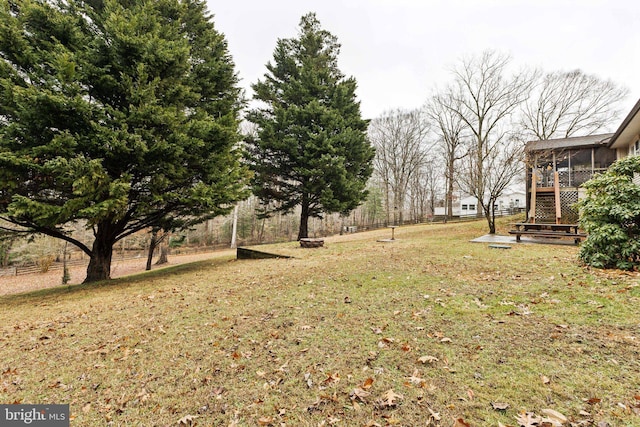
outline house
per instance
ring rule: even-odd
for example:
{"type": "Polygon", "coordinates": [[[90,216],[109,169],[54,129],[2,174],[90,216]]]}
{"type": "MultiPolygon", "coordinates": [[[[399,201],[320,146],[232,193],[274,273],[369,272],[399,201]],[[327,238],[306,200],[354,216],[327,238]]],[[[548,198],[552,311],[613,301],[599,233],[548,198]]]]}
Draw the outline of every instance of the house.
{"type": "Polygon", "coordinates": [[[516,212],[525,209],[526,205],[526,194],[525,190],[519,188],[517,189],[512,189],[506,190],[503,194],[498,200],[498,205],[497,210],[502,212],[507,211],[515,213],[516,212]]]}
{"type": "Polygon", "coordinates": [[[453,212],[454,216],[477,216],[479,211],[481,211],[481,207],[479,206],[478,199],[472,196],[465,196],[460,199],[459,205],[454,207],[453,212]],[[456,210],[458,211],[458,215],[456,215],[456,210]]]}
{"type": "Polygon", "coordinates": [[[526,144],[526,193],[528,222],[553,223],[577,223],[578,213],[573,206],[582,195],[581,185],[597,174],[605,170],[618,159],[631,155],[640,155],[640,99],[625,119],[615,133],[547,140],[532,141],[526,144]]]}
{"type": "Polygon", "coordinates": [[[640,155],[640,100],[639,100],[610,139],[609,144],[610,148],[615,150],[618,159],[633,155],[640,155]]]}
{"type": "MultiPolygon", "coordinates": [[[[497,201],[495,205],[496,213],[501,214],[507,213],[510,214],[515,213],[525,208],[526,193],[522,190],[516,189],[512,189],[506,191],[497,201]]],[[[465,217],[483,215],[482,209],[478,202],[478,199],[472,196],[455,197],[452,213],[452,217],[465,217]]],[[[435,216],[446,216],[446,211],[445,207],[436,207],[434,212],[435,216]]]]}

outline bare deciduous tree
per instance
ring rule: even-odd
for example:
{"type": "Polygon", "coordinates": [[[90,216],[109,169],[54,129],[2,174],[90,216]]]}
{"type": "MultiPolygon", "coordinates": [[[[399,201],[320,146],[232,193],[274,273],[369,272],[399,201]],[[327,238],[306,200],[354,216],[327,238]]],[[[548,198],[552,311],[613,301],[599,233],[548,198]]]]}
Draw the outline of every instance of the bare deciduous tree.
{"type": "Polygon", "coordinates": [[[382,117],[373,120],[369,127],[369,137],[376,150],[376,156],[374,160],[374,168],[383,183],[387,204],[387,222],[391,219],[390,207],[393,207],[394,215],[393,220],[402,222],[405,201],[408,189],[412,179],[418,172],[423,165],[428,156],[427,137],[429,128],[423,114],[418,110],[406,111],[402,109],[385,113],[382,117]]]}
{"type": "Polygon", "coordinates": [[[433,158],[425,161],[420,169],[414,176],[409,189],[410,195],[411,210],[414,219],[419,222],[423,222],[428,215],[433,215],[437,199],[442,196],[441,190],[445,184],[443,180],[443,168],[439,158],[433,158]]]}
{"type": "Polygon", "coordinates": [[[533,80],[531,73],[523,71],[507,76],[507,70],[511,57],[492,51],[485,51],[482,55],[464,59],[460,65],[453,70],[454,82],[447,107],[458,115],[465,126],[465,132],[469,132],[471,137],[465,171],[460,180],[463,190],[477,199],[489,226],[489,233],[495,233],[494,203],[508,185],[520,172],[521,163],[517,163],[519,167],[512,167],[512,163],[522,148],[522,144],[515,144],[508,131],[514,113],[530,93],[533,80]]]}
{"type": "Polygon", "coordinates": [[[453,208],[453,199],[456,165],[457,162],[464,158],[467,153],[464,144],[464,140],[463,133],[465,128],[465,124],[458,113],[461,110],[460,105],[452,105],[457,100],[453,95],[453,90],[450,86],[442,92],[435,95],[428,101],[425,107],[425,111],[429,120],[433,125],[433,130],[436,136],[437,143],[444,159],[444,171],[446,192],[445,197],[446,217],[451,219],[453,208]]]}
{"type": "Polygon", "coordinates": [[[569,72],[556,72],[548,73],[539,78],[533,96],[523,105],[522,118],[522,125],[524,129],[532,133],[537,139],[544,140],[555,138],[565,138],[575,135],[588,135],[603,131],[613,123],[616,123],[621,111],[617,107],[621,99],[625,98],[629,90],[619,86],[609,80],[603,80],[593,75],[588,75],[579,70],[569,72]]]}
{"type": "Polygon", "coordinates": [[[500,145],[488,156],[477,156],[475,152],[477,146],[472,147],[470,154],[463,159],[463,165],[458,180],[462,188],[470,189],[477,188],[483,188],[482,198],[475,194],[486,218],[489,226],[490,234],[495,234],[495,217],[498,199],[513,182],[517,178],[522,176],[524,172],[524,154],[522,141],[507,137],[501,141],[500,145]],[[478,182],[478,169],[483,169],[482,182],[478,182]],[[478,166],[478,163],[482,157],[483,164],[478,166]]]}

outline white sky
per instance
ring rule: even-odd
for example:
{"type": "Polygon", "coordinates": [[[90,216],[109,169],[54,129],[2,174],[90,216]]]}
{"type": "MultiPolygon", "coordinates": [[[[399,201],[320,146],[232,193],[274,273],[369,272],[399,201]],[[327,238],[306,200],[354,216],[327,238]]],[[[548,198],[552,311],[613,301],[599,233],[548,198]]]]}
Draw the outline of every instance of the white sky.
{"type": "Polygon", "coordinates": [[[416,108],[422,105],[436,88],[450,81],[450,70],[464,56],[479,54],[488,49],[510,54],[516,66],[540,67],[545,71],[566,71],[578,69],[629,88],[631,93],[621,104],[625,116],[640,97],[640,3],[635,0],[346,0],[207,0],[216,28],[225,35],[239,75],[249,97],[253,96],[250,85],[264,76],[266,63],[272,60],[277,39],[296,37],[300,18],[308,12],[315,12],[323,28],[334,34],[342,46],[338,64],[345,75],[355,77],[358,83],[357,94],[364,118],[375,118],[387,110],[398,108],[416,108]]]}

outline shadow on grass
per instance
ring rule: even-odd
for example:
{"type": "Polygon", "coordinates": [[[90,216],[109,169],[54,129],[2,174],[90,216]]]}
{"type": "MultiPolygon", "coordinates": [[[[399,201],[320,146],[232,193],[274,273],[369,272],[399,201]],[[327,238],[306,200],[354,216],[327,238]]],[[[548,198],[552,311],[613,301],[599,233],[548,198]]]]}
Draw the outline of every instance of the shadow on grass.
{"type": "Polygon", "coordinates": [[[156,269],[113,279],[83,284],[65,285],[17,294],[13,294],[0,296],[0,305],[35,305],[50,302],[61,297],[94,295],[99,292],[110,292],[116,289],[128,289],[137,285],[156,279],[165,279],[169,276],[176,276],[193,272],[203,269],[208,269],[234,260],[236,258],[230,257],[220,257],[156,269]]]}

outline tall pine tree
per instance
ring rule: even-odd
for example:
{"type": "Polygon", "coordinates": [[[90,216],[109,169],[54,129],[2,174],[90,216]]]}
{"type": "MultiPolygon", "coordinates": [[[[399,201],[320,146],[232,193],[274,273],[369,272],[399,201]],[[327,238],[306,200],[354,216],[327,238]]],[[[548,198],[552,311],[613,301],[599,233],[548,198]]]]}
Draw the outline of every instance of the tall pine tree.
{"type": "Polygon", "coordinates": [[[113,244],[126,236],[146,228],[178,229],[229,211],[234,201],[243,196],[246,174],[240,163],[236,147],[239,141],[238,118],[241,105],[237,79],[224,37],[214,29],[203,0],[165,0],[143,1],[117,0],[10,0],[0,4],[0,217],[13,224],[13,231],[46,234],[73,243],[91,257],[85,282],[109,278],[113,244]],[[65,226],[76,223],[84,224],[94,232],[94,242],[80,241],[65,226]]]}
{"type": "Polygon", "coordinates": [[[308,237],[308,218],[321,217],[323,213],[339,212],[345,214],[356,208],[366,197],[366,183],[372,172],[373,149],[366,138],[368,121],[361,119],[360,105],[355,96],[356,82],[354,78],[345,78],[338,68],[337,60],[340,48],[335,36],[322,29],[314,13],[301,17],[299,37],[278,40],[272,61],[266,65],[268,71],[262,80],[252,85],[255,100],[261,101],[261,107],[250,111],[247,119],[257,125],[257,135],[248,141],[250,165],[254,172],[253,184],[254,192],[262,200],[266,215],[276,212],[290,212],[297,206],[302,207],[298,239],[308,237]]]}

